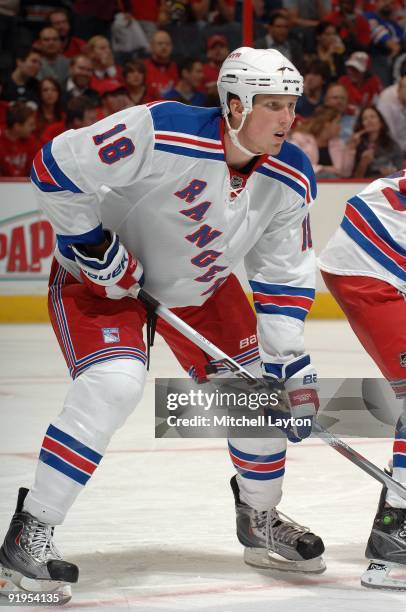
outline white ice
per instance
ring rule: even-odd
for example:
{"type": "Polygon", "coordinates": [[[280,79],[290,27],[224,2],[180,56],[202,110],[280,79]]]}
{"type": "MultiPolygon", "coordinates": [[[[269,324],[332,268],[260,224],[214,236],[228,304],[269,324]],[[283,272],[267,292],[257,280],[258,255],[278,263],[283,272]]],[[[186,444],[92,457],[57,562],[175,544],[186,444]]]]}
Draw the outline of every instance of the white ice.
{"type": "MultiPolygon", "coordinates": [[[[290,447],[281,509],[322,536],[326,545],[327,571],[321,575],[309,576],[261,572],[243,564],[241,547],[236,539],[233,501],[228,482],[233,470],[227,454],[225,441],[220,439],[154,439],[154,377],[180,376],[182,372],[166,346],[158,339],[153,351],[152,364],[143,401],[124,427],[116,434],[101,465],[74,505],[64,525],[56,530],[56,540],[65,557],[80,566],[80,580],[66,609],[87,611],[100,610],[172,611],[259,612],[362,611],[405,610],[406,593],[377,592],[360,587],[360,576],[367,564],[363,553],[381,489],[377,483],[321,441],[314,439],[290,447]]],[[[18,487],[32,484],[38,451],[47,425],[60,409],[69,381],[64,362],[49,325],[11,325],[0,327],[0,400],[0,533],[2,539],[14,508],[18,487]]],[[[379,371],[364,351],[345,322],[311,321],[307,325],[307,345],[320,376],[380,376],[379,371]]],[[[391,456],[391,439],[351,439],[353,446],[382,468],[391,456]]]]}

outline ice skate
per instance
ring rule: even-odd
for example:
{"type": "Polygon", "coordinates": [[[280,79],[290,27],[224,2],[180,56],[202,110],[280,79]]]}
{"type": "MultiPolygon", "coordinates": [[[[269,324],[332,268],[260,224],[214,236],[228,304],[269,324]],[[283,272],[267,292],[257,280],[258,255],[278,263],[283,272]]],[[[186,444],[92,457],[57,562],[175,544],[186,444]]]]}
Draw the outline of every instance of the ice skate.
{"type": "Polygon", "coordinates": [[[241,544],[245,545],[244,560],[248,565],[260,568],[273,569],[284,571],[308,573],[321,573],[327,568],[321,555],[324,551],[324,545],[321,539],[306,528],[293,521],[274,508],[264,511],[257,511],[240,500],[238,483],[235,475],[230,482],[235,498],[237,529],[237,536],[241,544]]]}
{"type": "Polygon", "coordinates": [[[385,506],[387,488],[383,486],[377,511],[364,555],[371,560],[367,569],[361,577],[361,584],[368,588],[395,590],[406,590],[406,509],[385,506]]]}
{"type": "Polygon", "coordinates": [[[71,589],[70,584],[78,581],[78,567],[63,560],[53,541],[53,527],[38,520],[27,512],[23,511],[23,504],[29,489],[19,488],[17,506],[8,531],[0,551],[0,585],[4,580],[3,588],[0,588],[0,594],[17,590],[39,593],[59,593],[58,603],[65,603],[71,599],[71,589]]]}

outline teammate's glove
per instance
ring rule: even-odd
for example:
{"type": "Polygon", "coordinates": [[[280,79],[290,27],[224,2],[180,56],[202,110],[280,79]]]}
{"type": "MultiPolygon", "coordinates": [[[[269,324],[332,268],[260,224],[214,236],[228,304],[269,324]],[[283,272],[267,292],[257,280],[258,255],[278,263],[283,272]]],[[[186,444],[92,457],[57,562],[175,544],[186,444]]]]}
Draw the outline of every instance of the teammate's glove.
{"type": "MultiPolygon", "coordinates": [[[[289,440],[293,442],[298,442],[311,435],[313,420],[319,408],[318,388],[316,371],[311,364],[309,356],[303,356],[280,366],[273,364],[263,364],[264,377],[270,385],[280,390],[280,398],[290,412],[292,423],[289,427],[283,429],[289,440]]],[[[283,415],[286,419],[283,408],[278,416],[278,409],[275,413],[276,417],[283,415]]]]}
{"type": "Polygon", "coordinates": [[[72,250],[75,256],[76,261],[80,267],[82,278],[91,291],[101,297],[107,297],[113,299],[120,299],[126,296],[131,296],[136,297],[139,289],[143,284],[144,280],[142,265],[127,250],[120,242],[116,233],[105,230],[106,239],[111,243],[105,252],[102,259],[100,259],[87,255],[81,245],[72,245],[72,250]]]}

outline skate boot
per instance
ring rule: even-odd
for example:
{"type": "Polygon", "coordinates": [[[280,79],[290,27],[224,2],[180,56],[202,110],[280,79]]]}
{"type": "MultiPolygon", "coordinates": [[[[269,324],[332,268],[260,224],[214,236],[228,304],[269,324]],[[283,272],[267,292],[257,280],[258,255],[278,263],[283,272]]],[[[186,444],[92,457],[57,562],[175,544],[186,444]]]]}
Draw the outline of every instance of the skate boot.
{"type": "MultiPolygon", "coordinates": [[[[38,520],[27,512],[23,511],[23,504],[29,489],[19,488],[17,506],[8,531],[0,551],[0,585],[3,579],[6,583],[0,591],[3,596],[6,592],[19,590],[40,593],[55,593],[54,603],[65,603],[71,599],[71,589],[69,583],[75,583],[78,579],[78,567],[73,564],[63,561],[53,542],[53,527],[38,520]]],[[[46,600],[38,598],[38,603],[46,602],[46,600]]]]}
{"type": "Polygon", "coordinates": [[[237,536],[241,544],[245,547],[244,554],[244,561],[249,565],[260,568],[273,569],[292,572],[317,573],[323,572],[326,568],[324,561],[321,556],[324,551],[324,545],[321,538],[312,533],[309,529],[298,524],[287,517],[273,507],[266,511],[257,511],[240,500],[239,489],[235,475],[230,482],[234,494],[236,511],[237,531],[237,536]]]}
{"type": "Polygon", "coordinates": [[[371,560],[369,566],[361,578],[361,583],[364,587],[391,590],[406,590],[406,509],[385,506],[387,488],[383,487],[380,498],[377,511],[364,555],[371,560]]]}

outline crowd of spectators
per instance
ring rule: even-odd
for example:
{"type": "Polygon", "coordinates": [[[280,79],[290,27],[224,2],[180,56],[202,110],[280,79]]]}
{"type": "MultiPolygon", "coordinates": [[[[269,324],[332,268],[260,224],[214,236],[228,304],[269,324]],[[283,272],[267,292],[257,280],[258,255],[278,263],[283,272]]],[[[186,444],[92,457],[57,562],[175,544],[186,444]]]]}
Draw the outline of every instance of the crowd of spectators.
{"type": "MultiPolygon", "coordinates": [[[[243,0],[105,0],[41,0],[4,0],[0,5],[0,176],[19,177],[28,175],[33,156],[40,146],[65,130],[87,126],[124,108],[157,100],[174,100],[197,106],[219,106],[216,83],[220,66],[231,50],[242,44],[242,24],[243,0]]],[[[298,101],[297,116],[290,138],[308,154],[319,178],[376,177],[403,166],[406,154],[406,0],[253,0],[255,47],[278,49],[304,73],[304,94],[298,101]]]]}

